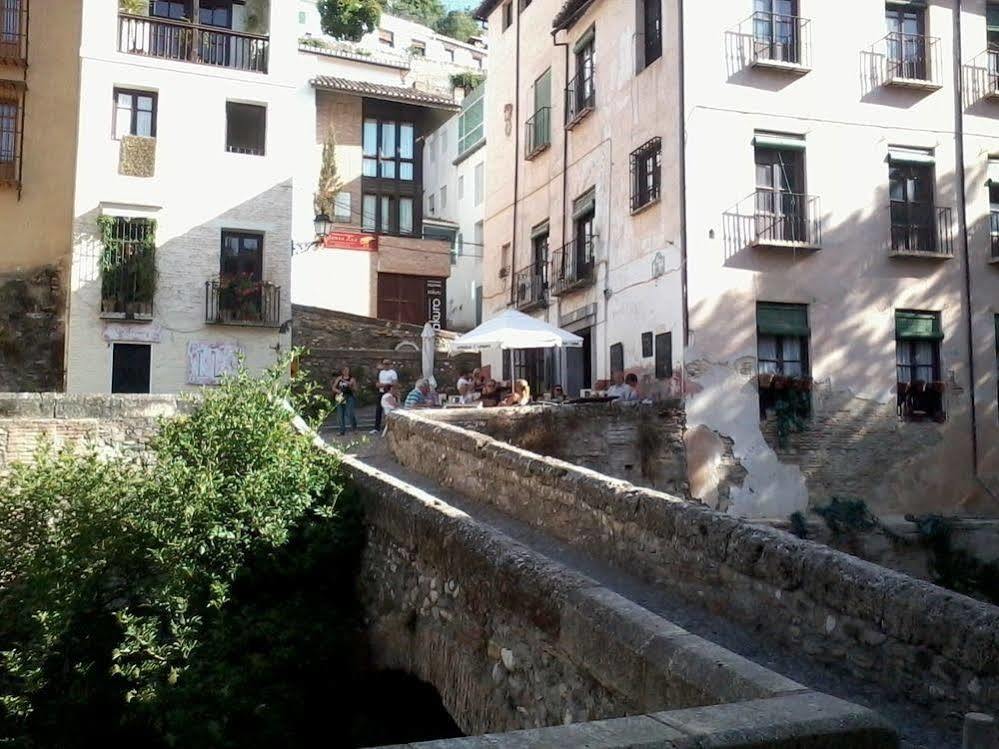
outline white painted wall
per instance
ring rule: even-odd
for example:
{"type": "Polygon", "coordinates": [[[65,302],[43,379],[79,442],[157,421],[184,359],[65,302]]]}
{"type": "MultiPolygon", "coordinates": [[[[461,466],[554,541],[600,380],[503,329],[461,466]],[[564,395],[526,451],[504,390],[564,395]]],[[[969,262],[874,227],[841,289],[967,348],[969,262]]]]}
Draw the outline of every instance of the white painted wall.
{"type": "MultiPolygon", "coordinates": [[[[157,219],[157,286],[151,330],[159,334],[152,351],[152,390],[161,394],[187,389],[187,352],[189,343],[231,343],[241,348],[250,367],[257,369],[273,363],[279,350],[287,349],[291,337],[276,330],[205,324],[205,282],[218,275],[222,228],[264,232],[263,278],[282,287],[281,320],[290,320],[292,184],[293,145],[297,121],[293,100],[296,84],[296,19],[284,13],[272,14],[269,73],[259,74],[135,56],[117,52],[117,7],[103,0],[84,0],[81,58],[81,104],[74,218],[73,265],[68,336],[67,387],[70,392],[109,392],[111,377],[111,348],[105,337],[108,324],[100,318],[99,248],[96,219],[100,214],[144,216],[157,219]],[[115,86],[156,91],[158,95],[156,174],[149,180],[118,175],[118,143],[112,139],[112,93],[115,86]],[[235,155],[225,152],[226,100],[263,104],[267,107],[266,156],[235,155]]],[[[120,334],[121,324],[111,327],[120,334]]]]}

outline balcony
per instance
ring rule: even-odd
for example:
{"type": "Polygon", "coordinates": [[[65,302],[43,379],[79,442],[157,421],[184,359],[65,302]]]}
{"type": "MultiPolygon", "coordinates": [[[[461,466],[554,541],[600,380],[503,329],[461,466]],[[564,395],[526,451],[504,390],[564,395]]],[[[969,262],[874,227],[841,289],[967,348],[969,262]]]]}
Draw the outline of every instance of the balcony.
{"type": "Polygon", "coordinates": [[[239,276],[205,282],[206,323],[213,324],[264,327],[279,327],[281,323],[281,288],[269,282],[256,281],[244,276],[239,276]]]}
{"type": "Polygon", "coordinates": [[[953,257],[953,232],[952,209],[948,207],[937,208],[931,205],[919,204],[896,201],[891,204],[891,233],[889,257],[910,257],[942,260],[953,257]]]}
{"type": "Polygon", "coordinates": [[[595,91],[593,83],[593,77],[592,72],[586,75],[580,74],[573,78],[567,85],[565,92],[566,101],[565,106],[565,129],[572,129],[595,108],[595,91]]]}
{"type": "Polygon", "coordinates": [[[12,65],[22,67],[27,65],[28,42],[27,33],[28,11],[25,3],[0,3],[0,65],[12,65]]]}
{"type": "Polygon", "coordinates": [[[516,272],[513,276],[514,303],[517,310],[524,311],[545,306],[547,302],[546,297],[546,284],[544,268],[533,265],[516,272]]]}
{"type": "Polygon", "coordinates": [[[268,65],[269,37],[180,21],[119,13],[119,29],[118,50],[125,53],[168,60],[188,62],[241,71],[267,74],[268,65]]]}
{"type": "Polygon", "coordinates": [[[554,252],[551,266],[552,290],[555,297],[593,284],[595,280],[594,243],[593,236],[583,241],[573,241],[559,248],[554,252]]]}
{"type": "Polygon", "coordinates": [[[990,264],[999,264],[999,210],[994,210],[990,212],[990,256],[989,260],[990,264]]]}
{"type": "Polygon", "coordinates": [[[751,65],[756,68],[782,71],[797,75],[807,73],[811,68],[810,20],[802,17],[765,12],[754,13],[750,20],[752,28],[752,50],[751,65]]]}
{"type": "Polygon", "coordinates": [[[551,139],[550,117],[551,107],[542,107],[535,112],[533,116],[525,122],[525,158],[530,160],[551,146],[551,139]]]}
{"type": "Polygon", "coordinates": [[[916,34],[908,34],[895,32],[889,34],[875,45],[876,54],[883,55],[885,60],[885,85],[924,90],[936,90],[942,87],[942,74],[939,50],[940,42],[939,38],[916,34]]]}
{"type": "Polygon", "coordinates": [[[799,250],[821,250],[821,215],[819,198],[817,196],[764,189],[758,189],[755,194],[755,213],[753,219],[753,234],[750,242],[751,246],[762,248],[783,248],[799,250]]]}

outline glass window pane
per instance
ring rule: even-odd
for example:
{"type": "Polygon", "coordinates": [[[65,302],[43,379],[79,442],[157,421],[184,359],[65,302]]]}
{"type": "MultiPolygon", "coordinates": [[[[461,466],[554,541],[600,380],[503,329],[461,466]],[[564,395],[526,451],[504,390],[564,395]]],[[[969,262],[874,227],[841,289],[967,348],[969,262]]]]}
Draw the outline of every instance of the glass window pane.
{"type": "Polygon", "coordinates": [[[366,156],[373,156],[377,155],[377,147],[378,124],[376,120],[372,119],[365,119],[363,127],[363,154],[366,156]]]}
{"type": "Polygon", "coordinates": [[[933,361],[933,344],[927,341],[920,341],[915,343],[914,350],[914,360],[917,365],[931,365],[933,361]]]}
{"type": "Polygon", "coordinates": [[[384,158],[396,158],[396,124],[393,122],[383,122],[381,125],[381,146],[380,155],[384,158]]]}
{"type": "Polygon", "coordinates": [[[373,158],[365,158],[363,161],[362,172],[362,176],[371,177],[377,177],[377,160],[373,158]]]}
{"type": "Polygon", "coordinates": [[[793,361],[797,362],[801,362],[801,343],[800,339],[792,337],[786,337],[782,339],[783,358],[785,362],[793,361]]]}
{"type": "Polygon", "coordinates": [[[136,135],[150,137],[152,136],[152,113],[150,112],[140,111],[136,113],[136,135]]]}
{"type": "Polygon", "coordinates": [[[414,126],[410,123],[402,123],[400,127],[400,136],[399,157],[405,159],[412,159],[414,151],[414,126]]]}
{"type": "Polygon", "coordinates": [[[151,96],[143,96],[141,95],[137,97],[137,109],[143,111],[147,111],[151,112],[153,108],[153,100],[151,96]]]}
{"type": "Polygon", "coordinates": [[[115,137],[119,138],[131,134],[131,117],[132,113],[130,108],[124,108],[119,106],[116,110],[115,129],[114,128],[115,137]]]}
{"type": "Polygon", "coordinates": [[[414,166],[412,162],[400,162],[399,167],[399,178],[403,180],[414,180],[414,166]]]}
{"type": "Polygon", "coordinates": [[[400,198],[399,203],[399,231],[402,233],[413,233],[413,200],[410,198],[400,198]]]}
{"type": "Polygon", "coordinates": [[[362,228],[371,231],[375,230],[376,226],[376,209],[377,201],[375,195],[367,194],[363,196],[362,205],[362,228]]]}
{"type": "Polygon", "coordinates": [[[381,177],[394,179],[396,175],[396,162],[391,160],[380,160],[381,172],[381,177]]]}
{"type": "Polygon", "coordinates": [[[789,361],[785,360],[783,369],[783,373],[785,376],[796,377],[800,377],[802,374],[802,364],[798,361],[789,361]]]}
{"type": "Polygon", "coordinates": [[[758,358],[761,360],[776,360],[777,356],[777,342],[775,336],[760,336],[758,340],[758,358]]]}
{"type": "Polygon", "coordinates": [[[381,231],[390,231],[394,222],[391,221],[392,205],[392,198],[386,196],[382,196],[381,201],[381,231]]]}

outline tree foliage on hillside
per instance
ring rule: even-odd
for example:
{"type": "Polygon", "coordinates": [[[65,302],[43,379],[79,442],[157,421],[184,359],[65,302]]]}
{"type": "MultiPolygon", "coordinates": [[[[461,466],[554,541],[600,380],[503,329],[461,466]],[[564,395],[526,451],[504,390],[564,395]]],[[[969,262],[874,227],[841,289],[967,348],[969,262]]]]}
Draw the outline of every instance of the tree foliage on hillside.
{"type": "Polygon", "coordinates": [[[382,13],[382,4],[380,0],[318,0],[317,5],[321,20],[322,29],[324,33],[337,39],[352,41],[359,41],[361,37],[377,28],[382,13]]]}
{"type": "Polygon", "coordinates": [[[441,0],[385,0],[383,7],[386,13],[420,23],[433,28],[445,16],[446,10],[441,0]]]}
{"type": "Polygon", "coordinates": [[[450,11],[442,18],[438,22],[435,28],[438,33],[451,37],[462,42],[468,42],[470,38],[481,34],[482,30],[478,23],[467,11],[450,11]]]}
{"type": "Polygon", "coordinates": [[[320,0],[317,4],[321,19],[323,32],[335,38],[350,41],[357,41],[377,28],[383,12],[429,26],[439,33],[463,42],[481,33],[481,27],[468,11],[453,10],[448,12],[441,0],[320,0]]]}

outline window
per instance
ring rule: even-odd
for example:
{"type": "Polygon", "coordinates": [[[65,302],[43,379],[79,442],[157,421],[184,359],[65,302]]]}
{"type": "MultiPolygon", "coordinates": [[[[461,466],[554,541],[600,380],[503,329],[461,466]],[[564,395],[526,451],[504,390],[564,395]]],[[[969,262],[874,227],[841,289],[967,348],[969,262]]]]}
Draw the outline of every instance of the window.
{"type": "Polygon", "coordinates": [[[643,69],[661,57],[662,51],[662,35],[661,20],[662,0],[638,0],[642,32],[639,38],[639,70],[643,69]]]}
{"type": "Polygon", "coordinates": [[[460,175],[458,178],[458,200],[461,201],[464,199],[464,175],[460,175]]]}
{"type": "Polygon", "coordinates": [[[655,336],[655,377],[660,380],[671,379],[673,375],[672,342],[672,336],[671,332],[667,332],[655,336]]]}
{"type": "Polygon", "coordinates": [[[474,173],[474,205],[477,206],[482,204],[484,197],[484,162],[481,162],[475,166],[474,173]]]}
{"type": "Polygon", "coordinates": [[[305,12],[299,12],[298,15],[298,24],[303,25],[307,23],[307,17],[305,12]]]}
{"type": "Polygon", "coordinates": [[[994,51],[999,50],[999,3],[989,1],[986,5],[987,43],[989,51],[994,51]]]}
{"type": "Polygon", "coordinates": [[[440,142],[440,146],[441,154],[442,158],[447,158],[448,150],[448,131],[446,126],[441,129],[440,142]]]}
{"type": "Polygon", "coordinates": [[[595,107],[594,71],[595,37],[595,28],[591,26],[574,45],[575,61],[575,71],[574,78],[568,83],[566,91],[566,125],[574,124],[595,107]]]}
{"type": "Polygon", "coordinates": [[[928,39],[925,35],[925,8],[916,7],[914,3],[890,3],[886,5],[888,79],[895,78],[922,80],[928,80],[928,39]]]}
{"type": "Polygon", "coordinates": [[[999,259],[999,182],[991,182],[989,185],[990,209],[990,225],[991,259],[999,259]]]}
{"type": "Polygon", "coordinates": [[[548,261],[549,243],[549,223],[547,220],[532,229],[531,241],[532,255],[532,267],[534,275],[539,276],[543,276],[548,261]]]}
{"type": "Polygon", "coordinates": [[[520,11],[523,12],[526,8],[530,6],[532,0],[520,0],[520,11]]]}
{"type": "Polygon", "coordinates": [[[191,13],[189,9],[189,0],[153,0],[150,4],[150,15],[155,17],[166,18],[174,20],[189,20],[191,13]]]}
{"type": "Polygon", "coordinates": [[[199,7],[199,21],[201,25],[223,28],[232,28],[232,0],[200,0],[199,7]]]}
{"type": "MultiPolygon", "coordinates": [[[[934,195],[934,164],[903,160],[909,157],[892,153],[890,165],[889,184],[891,226],[891,249],[895,252],[937,252],[934,195]]],[[[913,158],[924,158],[920,155],[913,154],[913,158]]]]}
{"type": "Polygon", "coordinates": [[[790,394],[806,392],[804,382],[810,383],[808,355],[810,335],[807,306],[803,305],[761,302],[756,305],[760,417],[765,418],[768,411],[775,409],[782,402],[788,403],[804,417],[810,410],[810,399],[790,394]]]}
{"type": "Polygon", "coordinates": [[[651,358],[654,354],[654,341],[652,332],[645,332],[641,334],[642,358],[651,358]]]}
{"type": "Polygon", "coordinates": [[[483,67],[483,57],[479,55],[473,55],[473,60],[476,67],[481,70],[483,67]]]}
{"type": "Polygon", "coordinates": [[[461,232],[458,232],[455,237],[452,254],[451,255],[451,264],[455,265],[458,257],[463,254],[463,236],[461,232]]]}
{"type": "Polygon", "coordinates": [[[428,197],[428,213],[433,214],[436,212],[435,194],[431,193],[428,197]]]}
{"type": "MultiPolygon", "coordinates": [[[[363,127],[363,153],[362,176],[412,181],[415,173],[415,129],[413,123],[366,118],[363,127]]],[[[434,150],[431,146],[430,153],[432,162],[434,150]]]]}
{"type": "Polygon", "coordinates": [[[631,153],[631,208],[633,212],[659,199],[660,195],[661,169],[661,139],[657,137],[650,140],[631,153]]]}
{"type": "Polygon", "coordinates": [[[262,156],[265,152],[266,130],[266,106],[230,102],[226,103],[227,120],[226,150],[231,153],[245,154],[262,156]]]}
{"type": "Polygon", "coordinates": [[[525,150],[525,155],[528,159],[548,147],[551,141],[550,129],[551,111],[551,69],[549,68],[534,81],[533,89],[534,112],[527,122],[525,150]]]}
{"type": "Polygon", "coordinates": [[[16,182],[19,178],[20,134],[20,98],[7,98],[3,89],[0,89],[0,184],[16,182]]]}
{"type": "Polygon", "coordinates": [[[263,244],[263,235],[258,233],[223,230],[222,235],[222,244],[220,264],[220,275],[223,280],[242,278],[258,283],[262,280],[263,244]]]}
{"type": "Polygon", "coordinates": [[[622,343],[616,343],[610,346],[610,372],[612,376],[618,372],[624,372],[624,352],[622,343]]]}
{"type": "Polygon", "coordinates": [[[512,24],[513,14],[513,6],[512,1],[504,4],[502,10],[502,28],[505,32],[512,24]]]}
{"type": "Polygon", "coordinates": [[[107,241],[100,258],[101,276],[101,315],[118,316],[124,315],[128,319],[152,316],[156,277],[155,252],[155,223],[152,219],[114,217],[106,227],[107,241]]]}
{"type": "Polygon", "coordinates": [[[440,208],[442,215],[446,215],[447,209],[447,185],[441,187],[440,194],[440,208]]]}
{"type": "Polygon", "coordinates": [[[943,336],[939,312],[899,310],[895,314],[896,329],[897,389],[899,414],[905,419],[916,420],[926,417],[942,417],[944,384],[941,380],[940,342],[943,336]]]}
{"type": "Polygon", "coordinates": [[[126,394],[145,394],[150,393],[151,368],[151,346],[147,344],[114,343],[112,350],[112,373],[111,392],[126,394]]]}
{"type": "Polygon", "coordinates": [[[127,90],[115,88],[114,92],[115,108],[114,131],[114,139],[120,139],[127,135],[150,137],[156,137],[156,111],[157,97],[156,93],[127,90]]]}
{"type": "Polygon", "coordinates": [[[422,156],[420,151],[419,134],[414,123],[407,120],[411,110],[407,107],[368,100],[364,104],[364,117],[362,129],[362,226],[368,231],[390,234],[422,234],[421,218],[426,208],[420,183],[420,167],[422,156]]]}
{"type": "Polygon", "coordinates": [[[799,31],[798,4],[797,0],[755,0],[755,12],[753,16],[753,33],[754,59],[775,61],[796,64],[802,61],[800,50],[801,42],[799,31]]]}
{"type": "Polygon", "coordinates": [[[451,47],[445,47],[445,54],[448,61],[453,63],[455,60],[455,49],[451,47]]]}
{"type": "Polygon", "coordinates": [[[365,194],[362,198],[362,228],[366,231],[375,231],[377,227],[376,215],[377,197],[371,194],[365,194]]]}
{"type": "Polygon", "coordinates": [[[482,257],[483,255],[483,221],[478,221],[473,226],[473,242],[475,250],[472,254],[482,257]]]}
{"type": "Polygon", "coordinates": [[[387,30],[379,29],[378,34],[378,40],[380,44],[389,47],[394,47],[394,32],[387,30]]]}
{"type": "Polygon", "coordinates": [[[352,217],[351,212],[351,192],[342,191],[337,193],[334,198],[334,220],[344,222],[350,222],[352,217]]]}
{"type": "Polygon", "coordinates": [[[425,42],[419,41],[414,40],[410,47],[410,54],[414,56],[421,57],[426,57],[426,46],[425,42]]]}
{"type": "Polygon", "coordinates": [[[0,58],[23,59],[24,53],[22,46],[22,39],[24,35],[23,26],[26,16],[26,0],[0,0],[0,58]]]}
{"type": "Polygon", "coordinates": [[[755,201],[755,232],[757,241],[769,241],[803,243],[808,240],[807,223],[808,200],[804,193],[805,172],[804,159],[804,139],[799,136],[776,135],[758,132],[755,139],[756,194],[755,201]]]}
{"type": "Polygon", "coordinates": [[[573,202],[572,215],[572,240],[557,250],[553,263],[553,268],[555,293],[562,294],[593,282],[595,269],[594,254],[595,192],[592,188],[573,202]]]}
{"type": "Polygon", "coordinates": [[[464,99],[462,106],[462,112],[459,117],[458,130],[458,155],[460,156],[481,142],[484,136],[484,89],[480,87],[464,99]]]}

